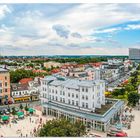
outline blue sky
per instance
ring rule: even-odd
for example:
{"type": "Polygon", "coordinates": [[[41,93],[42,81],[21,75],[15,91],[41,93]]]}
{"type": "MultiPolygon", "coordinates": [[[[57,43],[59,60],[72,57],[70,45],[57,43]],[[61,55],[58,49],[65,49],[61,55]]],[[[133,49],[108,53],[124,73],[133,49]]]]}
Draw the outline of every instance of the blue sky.
{"type": "Polygon", "coordinates": [[[140,8],[140,4],[8,4],[6,5],[0,5],[0,53],[4,55],[56,55],[61,54],[69,55],[67,54],[74,55],[94,54],[97,55],[128,55],[128,47],[136,47],[140,48],[140,13],[139,15],[140,8]]]}

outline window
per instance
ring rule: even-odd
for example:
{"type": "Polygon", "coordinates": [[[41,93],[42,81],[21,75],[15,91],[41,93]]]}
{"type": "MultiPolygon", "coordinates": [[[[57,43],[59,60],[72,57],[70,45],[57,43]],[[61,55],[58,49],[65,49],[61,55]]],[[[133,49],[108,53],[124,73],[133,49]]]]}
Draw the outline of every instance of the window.
{"type": "Polygon", "coordinates": [[[63,98],[63,102],[65,103],[65,98],[63,98]]]}
{"type": "Polygon", "coordinates": [[[5,86],[7,86],[7,82],[5,82],[5,86]]]}
{"type": "Polygon", "coordinates": [[[74,93],[72,93],[72,98],[74,98],[74,93]]]}
{"type": "Polygon", "coordinates": [[[65,92],[63,90],[63,95],[65,95],[65,92]]]}
{"type": "Polygon", "coordinates": [[[93,94],[93,98],[94,100],[94,96],[93,94]]]}
{"type": "Polygon", "coordinates": [[[58,99],[56,95],[56,97],[56,102],[58,99]]]}
{"type": "Polygon", "coordinates": [[[76,94],[76,98],[78,98],[78,94],[76,94]]]}
{"type": "Polygon", "coordinates": [[[82,102],[82,107],[84,107],[84,102],[82,102]]]}
{"type": "Polygon", "coordinates": [[[84,92],[84,88],[82,88],[82,92],[84,92]]]}
{"type": "Polygon", "coordinates": [[[62,91],[60,91],[60,95],[62,95],[62,91]]]}
{"type": "Polygon", "coordinates": [[[76,106],[78,106],[79,105],[77,100],[76,102],[76,106]]]}
{"type": "Polygon", "coordinates": [[[7,80],[7,77],[5,75],[5,80],[7,80]]]}
{"type": "Polygon", "coordinates": [[[70,97],[70,93],[68,93],[68,97],[70,97]]]}
{"type": "MultiPolygon", "coordinates": [[[[49,95],[49,99],[51,99],[51,95],[49,95]]],[[[45,99],[45,95],[44,93],[44,97],[45,99]]]]}
{"type": "Polygon", "coordinates": [[[57,91],[56,89],[56,93],[57,95],[57,91]]]}
{"type": "Polygon", "coordinates": [[[86,103],[86,108],[88,108],[88,103],[86,103]]]}
{"type": "Polygon", "coordinates": [[[2,89],[0,89],[0,93],[2,93],[2,89]]]}
{"type": "Polygon", "coordinates": [[[54,90],[52,88],[52,93],[54,93],[54,90]]]}
{"type": "Polygon", "coordinates": [[[94,107],[94,101],[93,103],[93,109],[94,107]]]}
{"type": "Polygon", "coordinates": [[[88,100],[88,96],[86,94],[86,100],[88,100]]]}
{"type": "Polygon", "coordinates": [[[93,86],[92,91],[94,91],[94,87],[93,86]]]}
{"type": "Polygon", "coordinates": [[[5,93],[6,92],[9,90],[5,89],[5,93]]]}
{"type": "Polygon", "coordinates": [[[88,92],[88,88],[86,88],[86,92],[88,92]]]}
{"type": "Polygon", "coordinates": [[[68,104],[70,104],[70,99],[68,99],[68,104]]]}
{"type": "Polygon", "coordinates": [[[60,102],[62,102],[62,97],[60,97],[60,102]]]}
{"type": "Polygon", "coordinates": [[[52,100],[54,100],[54,96],[52,96],[52,100]]]}
{"type": "Polygon", "coordinates": [[[72,100],[72,105],[74,105],[74,100],[72,100]]]}
{"type": "Polygon", "coordinates": [[[82,97],[83,101],[84,99],[84,94],[82,97]]]}

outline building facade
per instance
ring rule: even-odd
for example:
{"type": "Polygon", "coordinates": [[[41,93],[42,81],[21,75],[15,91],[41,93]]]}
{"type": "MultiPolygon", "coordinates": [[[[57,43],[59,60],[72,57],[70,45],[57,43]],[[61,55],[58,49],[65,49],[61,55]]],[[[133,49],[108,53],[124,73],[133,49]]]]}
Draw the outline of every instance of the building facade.
{"type": "Polygon", "coordinates": [[[31,101],[35,101],[39,100],[39,91],[38,87],[33,86],[33,82],[31,81],[27,84],[21,84],[17,83],[15,84],[11,84],[11,96],[13,100],[13,102],[20,102],[31,101]]]}
{"type": "Polygon", "coordinates": [[[132,60],[140,61],[140,49],[136,48],[129,48],[129,59],[132,60]]]}
{"type": "Polygon", "coordinates": [[[10,92],[10,75],[8,71],[8,70],[1,68],[0,69],[0,104],[7,104],[9,100],[10,101],[11,101],[10,92]]]}
{"type": "Polygon", "coordinates": [[[104,93],[105,91],[105,84],[103,80],[97,80],[91,81],[83,80],[71,79],[62,77],[52,76],[47,76],[41,80],[41,96],[42,112],[47,115],[51,115],[56,117],[57,118],[64,117],[72,121],[73,122],[77,120],[81,120],[86,126],[96,130],[102,131],[106,131],[108,129],[111,122],[116,115],[121,112],[122,108],[122,102],[115,101],[113,105],[118,107],[112,107],[109,112],[108,114],[108,110],[105,114],[102,114],[98,113],[98,110],[101,110],[104,105],[105,107],[105,102],[106,102],[104,93]]]}

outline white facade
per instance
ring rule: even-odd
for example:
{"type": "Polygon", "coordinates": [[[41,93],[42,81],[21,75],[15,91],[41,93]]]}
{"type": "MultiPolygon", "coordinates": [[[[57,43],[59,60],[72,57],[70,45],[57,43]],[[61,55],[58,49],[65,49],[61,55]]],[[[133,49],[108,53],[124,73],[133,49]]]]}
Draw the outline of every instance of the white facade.
{"type": "Polygon", "coordinates": [[[102,107],[100,106],[105,104],[105,94],[104,96],[105,88],[105,84],[103,80],[88,81],[84,80],[82,81],[75,79],[63,79],[58,77],[52,76],[47,76],[41,80],[41,94],[42,96],[41,101],[42,103],[46,103],[50,101],[58,104],[62,104],[70,106],[74,108],[79,108],[82,110],[93,111],[94,113],[95,109],[96,108],[100,108],[102,107]]]}

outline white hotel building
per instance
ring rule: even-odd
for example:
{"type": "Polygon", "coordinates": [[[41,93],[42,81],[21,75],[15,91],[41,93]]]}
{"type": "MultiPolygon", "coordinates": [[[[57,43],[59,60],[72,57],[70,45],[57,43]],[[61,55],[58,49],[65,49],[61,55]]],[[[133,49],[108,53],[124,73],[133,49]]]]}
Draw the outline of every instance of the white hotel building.
{"type": "Polygon", "coordinates": [[[98,80],[90,81],[84,80],[72,79],[56,76],[47,76],[41,80],[41,94],[42,112],[47,115],[51,115],[56,117],[57,118],[64,117],[72,121],[79,120],[81,120],[86,126],[96,130],[105,131],[107,130],[112,120],[113,123],[114,118],[119,113],[121,112],[123,103],[117,100],[118,101],[114,100],[110,101],[113,102],[113,107],[110,108],[108,113],[108,111],[103,114],[98,114],[96,110],[101,109],[103,105],[104,106],[106,101],[105,98],[104,91],[105,93],[105,82],[102,80],[98,80]]]}

